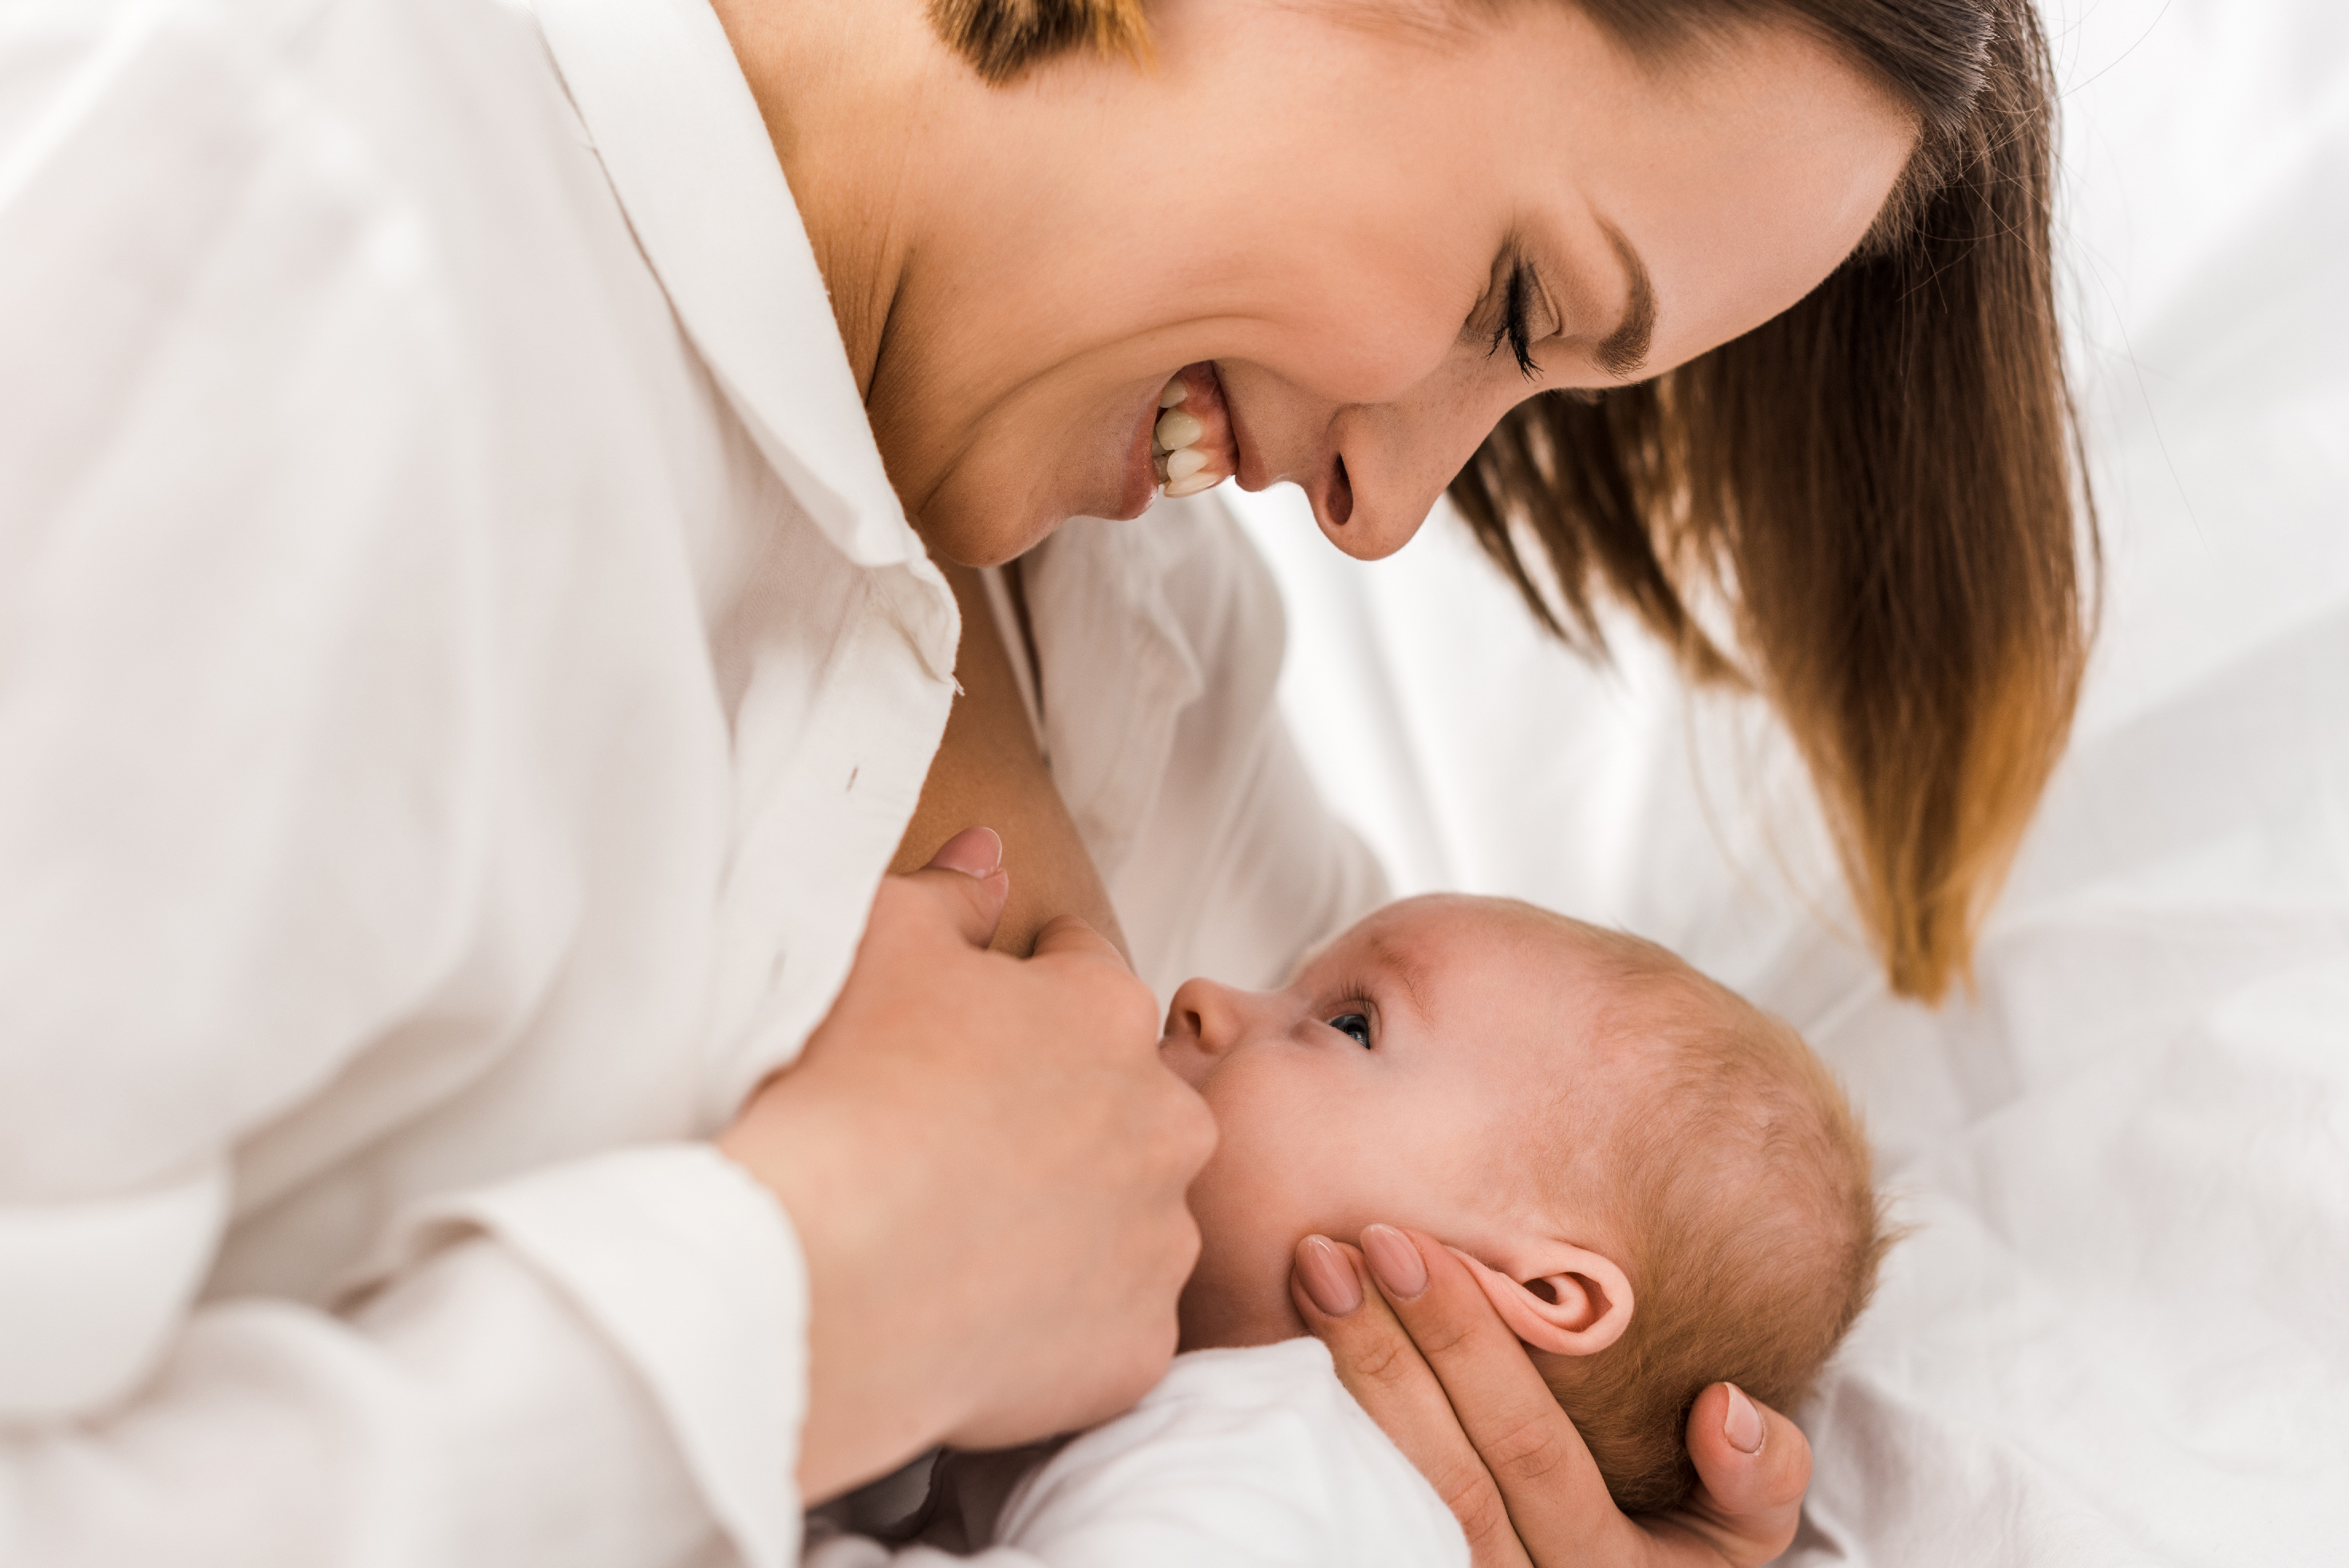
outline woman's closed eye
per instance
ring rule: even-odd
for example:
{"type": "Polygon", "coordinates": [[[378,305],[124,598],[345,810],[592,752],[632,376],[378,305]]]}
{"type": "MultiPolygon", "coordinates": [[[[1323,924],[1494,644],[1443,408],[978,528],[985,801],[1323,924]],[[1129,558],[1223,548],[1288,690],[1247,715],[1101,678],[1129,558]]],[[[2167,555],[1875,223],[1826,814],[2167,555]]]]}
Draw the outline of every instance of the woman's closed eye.
{"type": "Polygon", "coordinates": [[[1368,1016],[1362,1012],[1348,1012],[1331,1017],[1325,1021],[1329,1027],[1350,1037],[1365,1049],[1372,1047],[1371,1024],[1368,1016]]]}
{"type": "Polygon", "coordinates": [[[1533,332],[1529,318],[1529,307],[1536,284],[1530,268],[1520,260],[1509,269],[1505,297],[1503,319],[1494,332],[1487,356],[1497,352],[1506,341],[1522,373],[1528,380],[1536,378],[1537,368],[1532,355],[1533,332]]]}
{"type": "Polygon", "coordinates": [[[1485,338],[1487,358],[1507,347],[1522,375],[1528,380],[1538,379],[1539,368],[1532,354],[1534,343],[1550,334],[1547,326],[1537,328],[1536,314],[1545,304],[1538,277],[1531,265],[1512,248],[1496,260],[1492,288],[1470,319],[1469,327],[1485,338]]]}

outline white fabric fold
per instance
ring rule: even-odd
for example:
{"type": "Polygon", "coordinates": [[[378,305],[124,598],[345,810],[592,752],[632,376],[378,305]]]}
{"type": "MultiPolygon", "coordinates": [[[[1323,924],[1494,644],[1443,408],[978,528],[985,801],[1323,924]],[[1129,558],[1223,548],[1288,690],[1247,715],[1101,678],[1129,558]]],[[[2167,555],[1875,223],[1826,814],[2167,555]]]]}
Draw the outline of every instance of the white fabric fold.
{"type": "Polygon", "coordinates": [[[0,1204],[0,1423],[33,1423],[108,1407],[122,1397],[150,1373],[200,1285],[223,1227],[228,1199],[227,1169],[215,1163],[184,1179],[150,1189],[61,1204],[0,1204]]]}
{"type": "Polygon", "coordinates": [[[1305,950],[1384,901],[1385,872],[1357,834],[1329,814],[1283,721],[1277,699],[1288,626],[1274,580],[1219,491],[1158,505],[1135,524],[1077,519],[1022,562],[1045,685],[1044,728],[1054,779],[1112,892],[1140,972],[1164,998],[1195,974],[1256,988],[1278,984],[1305,950]]]}
{"type": "Polygon", "coordinates": [[[1469,1550],[1458,1524],[1439,1497],[1339,1382],[1325,1345],[1301,1338],[1269,1345],[1186,1353],[1133,1410],[1081,1435],[1005,1487],[988,1456],[980,1456],[968,1482],[955,1475],[960,1455],[943,1460],[934,1531],[969,1557],[922,1543],[893,1552],[870,1539],[833,1539],[809,1554],[809,1568],[937,1568],[958,1560],[1011,1568],[1466,1568],[1469,1550]]]}

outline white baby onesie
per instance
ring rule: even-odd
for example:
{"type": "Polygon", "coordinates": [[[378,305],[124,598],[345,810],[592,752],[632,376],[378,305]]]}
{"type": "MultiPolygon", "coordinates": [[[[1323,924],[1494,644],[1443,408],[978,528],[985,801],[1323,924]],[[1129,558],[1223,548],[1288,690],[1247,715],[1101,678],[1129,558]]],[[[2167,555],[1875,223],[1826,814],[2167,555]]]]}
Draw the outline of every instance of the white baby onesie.
{"type": "Polygon", "coordinates": [[[997,1511],[985,1483],[942,1486],[940,1501],[957,1517],[932,1522],[925,1537],[952,1539],[958,1522],[973,1545],[968,1557],[928,1543],[895,1548],[851,1535],[812,1545],[805,1568],[933,1568],[962,1561],[1005,1568],[1466,1568],[1470,1552],[1457,1523],[1433,1490],[1340,1385],[1325,1345],[1309,1337],[1265,1346],[1193,1352],[1177,1357],[1165,1378],[1131,1411],[1083,1434],[1019,1476],[997,1511]]]}

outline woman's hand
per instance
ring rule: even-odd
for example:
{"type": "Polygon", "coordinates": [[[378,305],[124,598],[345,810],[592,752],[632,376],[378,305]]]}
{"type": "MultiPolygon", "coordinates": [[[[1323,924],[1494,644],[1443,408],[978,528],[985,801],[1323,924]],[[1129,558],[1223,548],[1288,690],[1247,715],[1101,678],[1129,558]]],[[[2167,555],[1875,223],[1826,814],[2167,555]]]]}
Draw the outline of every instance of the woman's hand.
{"type": "Polygon", "coordinates": [[[1685,1510],[1631,1520],[1617,1511],[1579,1435],[1466,1268],[1431,1236],[1375,1225],[1362,1233],[1362,1250],[1311,1236],[1299,1245],[1290,1292],[1309,1329],[1329,1345],[1341,1380],[1449,1504],[1465,1531],[1476,1568],[1558,1568],[1567,1564],[1756,1568],[1785,1552],[1795,1534],[1811,1465],[1807,1441],[1790,1421],[1723,1383],[1709,1386],[1695,1402],[1685,1436],[1701,1483],[1685,1510]]]}
{"type": "Polygon", "coordinates": [[[1176,1345],[1175,1299],[1199,1249],[1184,1191],[1214,1147],[1214,1124],[1201,1099],[1159,1062],[1155,1001],[1107,941],[1073,919],[1046,925],[1026,961],[987,950],[1008,893],[996,836],[978,828],[952,838],[926,870],[884,880],[850,979],[798,1062],[762,1085],[719,1146],[778,1194],[798,1231],[811,1281],[809,1407],[799,1468],[803,1494],[813,1502],[887,1470],[936,1442],[998,1448],[1093,1423],[1131,1405],[1164,1373],[1176,1345]]]}

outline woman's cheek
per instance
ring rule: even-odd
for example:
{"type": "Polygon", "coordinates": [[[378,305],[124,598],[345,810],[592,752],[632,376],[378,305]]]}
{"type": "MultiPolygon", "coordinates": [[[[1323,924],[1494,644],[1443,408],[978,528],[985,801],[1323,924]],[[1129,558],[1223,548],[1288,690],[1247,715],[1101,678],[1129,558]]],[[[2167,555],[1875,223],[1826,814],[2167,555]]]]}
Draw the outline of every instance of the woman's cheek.
{"type": "Polygon", "coordinates": [[[1276,380],[1291,387],[1313,403],[1331,409],[1361,405],[1378,406],[1406,400],[1442,369],[1456,343],[1458,325],[1441,326],[1415,301],[1399,306],[1372,304],[1319,323],[1309,330],[1288,336],[1265,359],[1276,380]],[[1362,331],[1361,319],[1384,322],[1379,331],[1362,331]]]}

